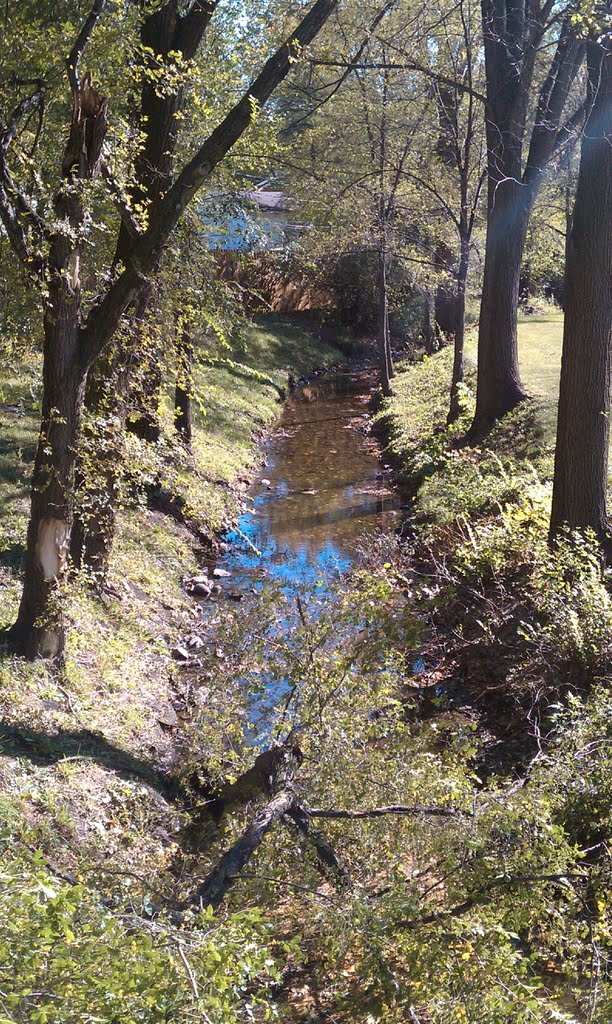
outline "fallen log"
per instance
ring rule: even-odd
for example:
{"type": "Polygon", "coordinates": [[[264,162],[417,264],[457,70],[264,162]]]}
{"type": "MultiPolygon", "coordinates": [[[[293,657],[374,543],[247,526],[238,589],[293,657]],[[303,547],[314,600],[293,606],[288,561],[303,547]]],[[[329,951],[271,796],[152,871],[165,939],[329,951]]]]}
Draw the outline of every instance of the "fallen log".
{"type": "Polygon", "coordinates": [[[319,860],[323,867],[331,869],[341,887],[345,888],[350,887],[351,881],[349,872],[338,856],[335,850],[322,833],[313,826],[311,819],[310,812],[295,801],[286,813],[286,817],[290,819],[313,847],[319,860]]]}
{"type": "Polygon", "coordinates": [[[252,820],[240,838],[223,856],[217,865],[206,877],[196,891],[179,905],[179,910],[186,910],[194,905],[218,907],[241,871],[249,861],[267,833],[279,819],[290,812],[296,797],[291,788],[287,788],[278,792],[260,811],[252,820]]]}
{"type": "Polygon", "coordinates": [[[290,773],[302,764],[303,756],[298,745],[294,743],[272,747],[259,754],[251,767],[244,772],[234,781],[216,790],[207,789],[196,775],[192,776],[190,784],[197,794],[207,798],[203,809],[218,823],[225,814],[238,807],[242,807],[263,794],[270,794],[280,788],[278,784],[279,775],[289,768],[290,773]]]}

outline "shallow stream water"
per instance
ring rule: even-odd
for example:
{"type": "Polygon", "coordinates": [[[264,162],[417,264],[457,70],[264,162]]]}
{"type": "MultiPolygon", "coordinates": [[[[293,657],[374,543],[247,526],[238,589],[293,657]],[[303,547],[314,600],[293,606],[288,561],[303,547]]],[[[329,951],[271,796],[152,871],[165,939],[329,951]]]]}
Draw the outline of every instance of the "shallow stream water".
{"type": "Polygon", "coordinates": [[[352,565],[362,542],[374,533],[395,528],[399,514],[399,499],[391,484],[391,471],[382,458],[380,447],[371,435],[368,408],[374,382],[367,372],[331,373],[295,391],[286,403],[279,423],[267,445],[265,463],[248,492],[246,510],[227,539],[232,547],[218,565],[232,574],[225,587],[238,593],[257,592],[271,581],[291,591],[316,586],[325,588],[352,565]]]}

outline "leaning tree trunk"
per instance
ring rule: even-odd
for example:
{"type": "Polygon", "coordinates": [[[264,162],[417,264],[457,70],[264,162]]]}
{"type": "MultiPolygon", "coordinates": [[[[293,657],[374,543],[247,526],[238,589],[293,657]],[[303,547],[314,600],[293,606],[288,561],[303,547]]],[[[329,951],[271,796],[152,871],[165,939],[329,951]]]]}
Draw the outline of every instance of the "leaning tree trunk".
{"type": "Polygon", "coordinates": [[[484,273],[479,324],[477,401],[473,428],[476,432],[489,427],[523,400],[525,396],[519,372],[517,336],[519,289],[522,259],[532,203],[528,187],[508,178],[497,186],[488,218],[484,273]]]}
{"type": "Polygon", "coordinates": [[[550,536],[555,537],[564,526],[573,529],[591,528],[604,543],[609,536],[606,502],[610,432],[610,396],[612,365],[612,50],[597,60],[595,44],[591,44],[589,56],[589,81],[593,92],[599,87],[585,128],[571,231],[568,242],[565,291],[566,299],[550,536]]]}

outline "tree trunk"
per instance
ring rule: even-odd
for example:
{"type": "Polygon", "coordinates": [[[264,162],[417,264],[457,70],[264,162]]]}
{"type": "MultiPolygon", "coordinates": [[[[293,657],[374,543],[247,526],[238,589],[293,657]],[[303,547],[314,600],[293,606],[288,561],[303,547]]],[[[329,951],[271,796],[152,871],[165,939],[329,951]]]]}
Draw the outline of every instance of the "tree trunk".
{"type": "Polygon", "coordinates": [[[602,60],[600,47],[589,44],[589,81],[592,95],[597,90],[584,134],[572,225],[567,248],[565,315],[552,507],[550,533],[553,539],[564,526],[573,529],[591,528],[603,542],[609,537],[606,501],[610,431],[610,396],[612,359],[612,50],[602,60]]]}
{"type": "Polygon", "coordinates": [[[61,599],[53,600],[66,574],[73,514],[75,455],[78,439],[86,373],[80,366],[78,356],[78,330],[79,308],[78,294],[66,280],[57,279],[50,287],[50,294],[45,316],[42,419],[32,483],[31,510],[27,538],[24,586],[18,615],[12,634],[28,658],[51,657],[61,653],[65,644],[65,626],[61,610],[61,599]]]}
{"type": "Polygon", "coordinates": [[[520,274],[526,234],[532,204],[531,193],[526,186],[510,179],[498,184],[488,218],[484,273],[479,324],[477,397],[473,431],[478,432],[489,427],[523,400],[526,396],[521,383],[518,360],[517,325],[520,274]]]}
{"type": "Polygon", "coordinates": [[[101,586],[107,577],[116,519],[121,467],[124,456],[124,407],[125,373],[121,373],[117,355],[114,351],[103,356],[90,373],[85,394],[85,413],[77,459],[76,486],[76,503],[70,550],[72,563],[77,569],[86,570],[95,586],[101,586]]]}
{"type": "Polygon", "coordinates": [[[193,353],[193,346],[188,329],[183,329],[179,343],[178,366],[175,390],[175,412],[174,417],[176,430],[187,447],[191,445],[192,435],[192,396],[193,382],[192,375],[193,353]]]}
{"type": "Polygon", "coordinates": [[[438,282],[435,293],[434,306],[434,319],[436,333],[439,341],[449,342],[455,333],[458,313],[457,307],[458,299],[458,294],[455,281],[458,273],[458,263],[457,256],[448,244],[441,242],[437,245],[434,255],[434,267],[439,274],[444,275],[438,282]]]}
{"type": "Polygon", "coordinates": [[[460,395],[460,386],[464,380],[465,313],[465,308],[467,280],[469,265],[469,239],[463,239],[461,246],[461,255],[457,275],[456,310],[456,318],[454,330],[454,350],[449,409],[447,424],[451,425],[458,419],[461,410],[460,395]]]}
{"type": "Polygon", "coordinates": [[[390,397],[392,393],[390,382],[394,374],[390,348],[389,323],[388,292],[386,257],[385,249],[381,248],[379,256],[379,330],[378,334],[380,375],[382,392],[385,397],[390,397]]]}
{"type": "Polygon", "coordinates": [[[545,7],[532,10],[510,0],[482,0],[483,33],[487,86],[486,129],[488,170],[488,215],[484,275],[479,329],[477,401],[472,433],[479,434],[516,406],[525,396],[519,373],[517,338],[517,320],[521,264],[529,218],[545,167],[556,150],[559,137],[564,137],[561,121],[568,96],[582,58],[582,46],[568,11],[560,25],[548,70],[540,69],[538,95],[533,97],[533,84],[540,45],[549,27],[545,7]],[[526,162],[524,158],[527,115],[535,97],[534,115],[526,162]]]}
{"type": "MultiPolygon", "coordinates": [[[[74,64],[72,74],[73,107],[71,125],[62,160],[62,183],[55,197],[56,227],[50,244],[47,265],[47,295],[44,308],[43,389],[41,426],[33,474],[30,518],[28,527],[24,587],[13,635],[29,658],[52,657],[62,653],[65,645],[65,625],[58,590],[66,575],[73,517],[76,457],[88,364],[81,357],[81,294],[80,265],[82,250],[81,234],[85,220],[82,199],[82,180],[96,177],[107,125],[107,100],[92,86],[89,74],[80,82],[74,64]]],[[[99,7],[93,21],[100,15],[99,7]]]]}

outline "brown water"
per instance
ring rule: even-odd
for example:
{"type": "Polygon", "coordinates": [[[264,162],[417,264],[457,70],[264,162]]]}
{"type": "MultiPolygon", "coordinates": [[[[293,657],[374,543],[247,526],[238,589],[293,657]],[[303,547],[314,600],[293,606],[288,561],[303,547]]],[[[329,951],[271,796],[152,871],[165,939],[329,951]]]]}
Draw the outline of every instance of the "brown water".
{"type": "Polygon", "coordinates": [[[377,532],[392,530],[398,523],[399,503],[390,481],[390,470],[382,459],[379,446],[371,436],[368,406],[373,382],[367,373],[329,375],[296,391],[287,402],[278,425],[267,446],[267,459],[248,494],[248,508],[228,537],[232,548],[221,564],[231,573],[231,590],[259,590],[268,581],[296,590],[316,584],[319,590],[352,566],[363,541],[377,532]]]}

